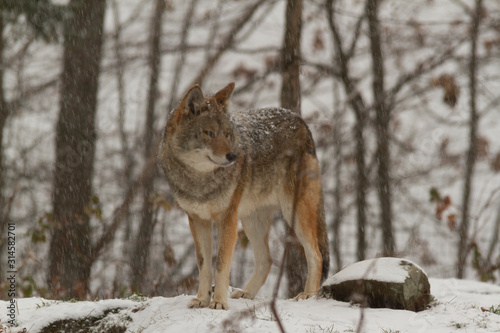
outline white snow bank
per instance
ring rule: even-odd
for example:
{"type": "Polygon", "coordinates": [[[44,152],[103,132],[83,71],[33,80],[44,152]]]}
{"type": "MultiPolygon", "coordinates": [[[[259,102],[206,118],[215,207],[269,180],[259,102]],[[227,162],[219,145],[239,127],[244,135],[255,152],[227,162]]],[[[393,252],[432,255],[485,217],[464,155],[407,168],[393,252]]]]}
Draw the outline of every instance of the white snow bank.
{"type": "MultiPolygon", "coordinates": [[[[384,309],[362,309],[348,303],[322,299],[309,299],[305,301],[277,300],[278,312],[287,333],[304,332],[356,332],[362,312],[364,317],[361,332],[405,332],[414,333],[471,332],[500,332],[500,315],[488,311],[491,306],[500,307],[500,286],[480,282],[449,279],[430,279],[433,294],[437,299],[435,305],[427,310],[416,313],[411,311],[384,309]]],[[[158,297],[147,299],[143,302],[134,302],[127,300],[110,300],[97,302],[59,303],[38,298],[19,299],[19,326],[4,332],[20,332],[25,328],[31,333],[36,333],[44,326],[59,319],[79,317],[101,313],[107,309],[123,306],[127,308],[112,316],[116,321],[128,317],[133,321],[125,321],[127,332],[141,332],[145,333],[162,332],[225,332],[230,331],[252,333],[280,332],[269,307],[270,298],[258,298],[254,300],[234,299],[229,300],[230,311],[203,309],[187,309],[188,304],[192,297],[184,295],[171,298],[158,297]]],[[[0,329],[7,322],[6,311],[0,310],[0,329]]],[[[0,301],[0,309],[6,309],[8,302],[0,301]]]]}

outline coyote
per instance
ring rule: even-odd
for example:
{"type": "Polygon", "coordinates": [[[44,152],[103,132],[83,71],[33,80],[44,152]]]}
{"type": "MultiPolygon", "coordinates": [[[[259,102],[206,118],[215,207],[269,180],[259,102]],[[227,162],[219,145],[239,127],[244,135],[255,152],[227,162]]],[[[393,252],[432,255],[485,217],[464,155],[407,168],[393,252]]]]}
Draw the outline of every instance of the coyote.
{"type": "Polygon", "coordinates": [[[230,83],[212,96],[205,97],[198,85],[193,86],[169,115],[158,153],[158,163],[162,168],[179,205],[188,215],[190,228],[194,239],[199,275],[199,286],[197,295],[189,304],[190,308],[209,307],[213,309],[228,309],[228,294],[230,266],[237,238],[237,222],[240,218],[244,231],[253,247],[255,266],[253,274],[244,289],[231,293],[231,298],[254,298],[266,279],[272,263],[268,245],[268,232],[274,215],[280,212],[295,232],[303,247],[307,262],[308,273],[304,291],[294,298],[304,299],[315,295],[328,273],[329,263],[328,242],[325,220],[319,167],[312,136],[305,122],[297,115],[288,110],[280,108],[265,108],[238,112],[228,111],[228,100],[234,88],[234,83],[230,83]],[[218,238],[215,275],[215,289],[212,296],[212,222],[217,226],[218,238]]]}

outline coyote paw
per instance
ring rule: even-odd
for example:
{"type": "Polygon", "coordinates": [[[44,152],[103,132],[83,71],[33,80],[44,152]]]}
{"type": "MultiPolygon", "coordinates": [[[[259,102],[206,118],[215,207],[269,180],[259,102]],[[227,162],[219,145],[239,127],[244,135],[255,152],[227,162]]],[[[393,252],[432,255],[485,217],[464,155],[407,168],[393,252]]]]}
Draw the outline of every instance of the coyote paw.
{"type": "Polygon", "coordinates": [[[236,299],[243,298],[250,299],[254,299],[255,295],[245,290],[239,289],[238,289],[231,294],[230,297],[236,299]]]}
{"type": "Polygon", "coordinates": [[[209,307],[210,309],[223,310],[228,310],[229,308],[227,302],[218,301],[214,300],[215,301],[210,302],[209,307]]]}
{"type": "Polygon", "coordinates": [[[317,295],[317,292],[304,292],[300,293],[295,297],[294,298],[295,301],[304,300],[317,295]]]}
{"type": "Polygon", "coordinates": [[[207,300],[200,300],[197,298],[193,298],[188,305],[188,308],[200,308],[207,307],[208,305],[209,299],[207,300]]]}

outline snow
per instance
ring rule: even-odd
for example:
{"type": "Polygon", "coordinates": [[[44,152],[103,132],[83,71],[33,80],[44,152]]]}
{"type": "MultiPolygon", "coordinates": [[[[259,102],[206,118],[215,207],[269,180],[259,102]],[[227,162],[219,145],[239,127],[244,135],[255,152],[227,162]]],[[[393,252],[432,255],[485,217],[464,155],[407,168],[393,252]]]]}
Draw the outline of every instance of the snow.
{"type": "MultiPolygon", "coordinates": [[[[84,302],[65,302],[48,300],[41,298],[26,298],[17,300],[17,318],[19,327],[25,328],[30,332],[38,332],[45,327],[52,323],[69,318],[84,318],[90,316],[101,316],[107,311],[111,309],[118,308],[131,309],[136,303],[130,300],[120,300],[114,299],[92,302],[88,301],[84,302]]],[[[11,320],[3,312],[0,316],[0,323],[6,325],[6,321],[11,320]]],[[[0,308],[5,309],[10,303],[1,301],[0,308]]],[[[17,329],[12,328],[12,332],[17,332],[17,329]]],[[[2,327],[0,324],[0,332],[2,332],[2,327]]]]}
{"type": "Polygon", "coordinates": [[[358,280],[362,279],[367,280],[373,280],[398,283],[404,283],[407,276],[408,278],[407,265],[402,263],[404,261],[410,263],[423,271],[422,268],[409,260],[396,258],[376,258],[354,263],[349,265],[336,274],[327,279],[324,283],[324,285],[338,284],[345,281],[358,280]]]}
{"type": "MultiPolygon", "coordinates": [[[[432,293],[436,298],[436,302],[430,309],[417,313],[402,310],[380,309],[362,309],[358,306],[343,302],[314,298],[299,302],[281,299],[277,300],[277,311],[287,332],[353,332],[357,331],[362,313],[363,317],[361,332],[453,332],[462,329],[467,332],[500,332],[500,315],[488,311],[491,307],[500,308],[500,286],[468,280],[444,279],[430,279],[432,293]]],[[[18,299],[18,326],[7,329],[6,332],[21,332],[25,328],[32,333],[38,332],[49,323],[65,318],[82,318],[101,315],[107,310],[119,307],[124,309],[117,313],[108,315],[103,322],[119,322],[127,326],[127,332],[249,332],[280,332],[269,306],[271,298],[267,297],[259,297],[254,300],[236,299],[229,299],[230,310],[224,311],[205,309],[188,309],[187,305],[193,296],[182,295],[170,298],[160,297],[133,300],[110,300],[94,302],[58,302],[37,298],[18,299]]],[[[7,318],[5,311],[0,312],[0,332],[4,328],[7,318]]],[[[5,309],[8,303],[0,300],[0,308],[5,309]]]]}

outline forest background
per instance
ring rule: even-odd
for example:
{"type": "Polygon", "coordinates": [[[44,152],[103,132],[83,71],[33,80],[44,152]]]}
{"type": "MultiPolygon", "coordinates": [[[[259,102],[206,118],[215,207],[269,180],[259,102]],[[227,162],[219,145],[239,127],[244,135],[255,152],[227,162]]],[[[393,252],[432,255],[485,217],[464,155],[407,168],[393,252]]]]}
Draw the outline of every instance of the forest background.
{"type": "MultiPolygon", "coordinates": [[[[185,214],[176,207],[174,199],[155,163],[156,147],[168,113],[188,88],[197,82],[207,92],[216,91],[231,81],[237,82],[231,108],[240,109],[280,105],[301,113],[312,130],[321,164],[325,206],[331,246],[331,274],[352,262],[381,255],[407,257],[421,265],[430,276],[468,278],[495,282],[500,276],[500,140],[500,2],[493,0],[423,0],[415,1],[381,0],[255,0],[178,1],[92,0],[51,1],[5,0],[0,5],[0,119],[1,253],[6,253],[8,223],[15,223],[18,297],[73,298],[85,299],[122,297],[135,293],[168,296],[194,292],[198,282],[193,243],[185,214]]],[[[231,285],[242,287],[252,271],[251,247],[241,231],[233,261],[231,285]]],[[[278,217],[270,236],[271,251],[275,264],[262,294],[271,294],[288,231],[278,217]]],[[[297,294],[304,274],[293,269],[299,252],[292,246],[287,267],[287,283],[279,293],[283,296],[297,294]]],[[[0,281],[5,281],[7,254],[0,256],[0,281]]],[[[6,299],[6,282],[0,284],[1,299],[6,299]]]]}

